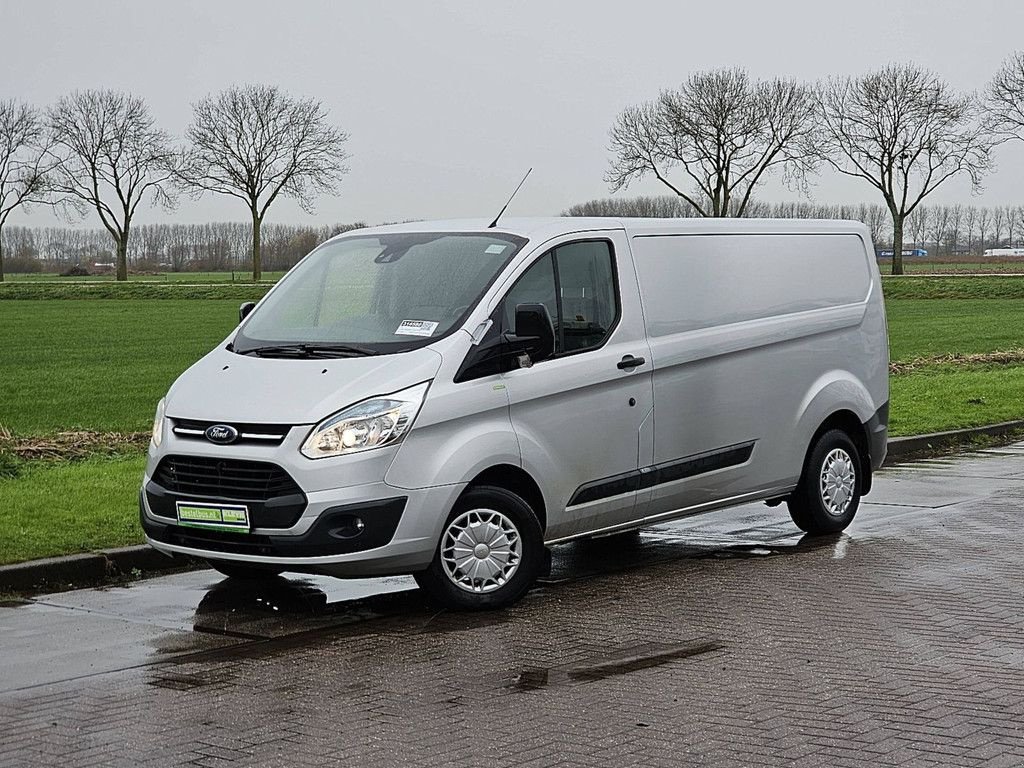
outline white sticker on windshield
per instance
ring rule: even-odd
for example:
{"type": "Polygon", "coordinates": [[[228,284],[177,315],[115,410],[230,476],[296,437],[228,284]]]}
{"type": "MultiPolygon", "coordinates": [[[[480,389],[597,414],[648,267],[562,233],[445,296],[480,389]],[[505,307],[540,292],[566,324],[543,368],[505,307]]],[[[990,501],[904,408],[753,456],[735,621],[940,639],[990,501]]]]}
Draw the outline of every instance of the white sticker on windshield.
{"type": "Polygon", "coordinates": [[[487,247],[485,251],[486,254],[499,254],[503,252],[507,247],[507,245],[501,244],[492,244],[487,247]]]}
{"type": "Polygon", "coordinates": [[[437,322],[417,320],[403,320],[395,332],[395,335],[404,335],[421,336],[426,337],[431,336],[438,326],[437,322]]]}

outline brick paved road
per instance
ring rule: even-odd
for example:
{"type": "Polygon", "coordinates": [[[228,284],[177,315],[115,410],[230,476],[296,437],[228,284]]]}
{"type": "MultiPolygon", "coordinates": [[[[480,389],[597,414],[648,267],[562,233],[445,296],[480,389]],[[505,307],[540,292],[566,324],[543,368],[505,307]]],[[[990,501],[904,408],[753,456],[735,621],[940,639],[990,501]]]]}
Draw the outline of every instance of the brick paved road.
{"type": "Polygon", "coordinates": [[[436,613],[402,580],[355,585],[360,592],[392,591],[353,602],[338,599],[337,582],[296,579],[253,593],[204,572],[160,579],[127,588],[51,595],[31,605],[0,609],[0,765],[195,765],[517,766],[730,765],[854,766],[895,765],[1024,766],[1024,581],[1021,570],[1024,445],[954,460],[926,462],[885,471],[848,534],[825,540],[801,540],[783,510],[747,507],[646,531],[639,541],[561,547],[550,579],[513,610],[484,616],[436,613]]]}

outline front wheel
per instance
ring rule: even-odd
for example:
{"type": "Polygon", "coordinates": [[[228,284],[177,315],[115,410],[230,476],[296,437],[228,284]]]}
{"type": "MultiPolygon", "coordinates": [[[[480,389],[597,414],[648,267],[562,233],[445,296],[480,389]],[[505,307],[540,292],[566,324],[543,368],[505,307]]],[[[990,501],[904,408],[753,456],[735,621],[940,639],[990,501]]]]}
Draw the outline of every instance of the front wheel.
{"type": "Polygon", "coordinates": [[[481,610],[499,608],[512,604],[523,596],[536,579],[544,562],[543,534],[536,515],[527,503],[516,494],[498,487],[482,486],[468,491],[461,496],[445,523],[435,555],[428,569],[413,575],[420,587],[441,604],[459,610],[481,610]]]}
{"type": "Polygon", "coordinates": [[[852,521],[859,506],[863,482],[859,453],[854,443],[845,432],[835,429],[826,432],[819,437],[809,452],[799,484],[787,500],[788,507],[794,523],[802,530],[813,535],[831,534],[844,530],[852,521]]]}

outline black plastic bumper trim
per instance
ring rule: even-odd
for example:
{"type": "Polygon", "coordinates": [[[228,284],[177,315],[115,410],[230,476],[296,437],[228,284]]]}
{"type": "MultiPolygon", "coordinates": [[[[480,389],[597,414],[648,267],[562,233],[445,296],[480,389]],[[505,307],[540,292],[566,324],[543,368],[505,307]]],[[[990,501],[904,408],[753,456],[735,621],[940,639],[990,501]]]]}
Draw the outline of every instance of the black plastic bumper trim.
{"type": "Polygon", "coordinates": [[[887,452],[887,444],[888,434],[887,430],[890,404],[887,400],[872,416],[865,425],[869,442],[869,451],[872,469],[877,470],[881,467],[887,452]]]}
{"type": "Polygon", "coordinates": [[[147,515],[140,495],[140,517],[142,526],[147,536],[156,542],[210,552],[286,558],[329,556],[364,551],[386,545],[393,539],[406,505],[407,496],[332,507],[323,511],[310,529],[303,535],[273,535],[227,532],[186,527],[154,520],[147,515]],[[359,518],[363,526],[358,534],[352,535],[354,518],[359,518]]]}

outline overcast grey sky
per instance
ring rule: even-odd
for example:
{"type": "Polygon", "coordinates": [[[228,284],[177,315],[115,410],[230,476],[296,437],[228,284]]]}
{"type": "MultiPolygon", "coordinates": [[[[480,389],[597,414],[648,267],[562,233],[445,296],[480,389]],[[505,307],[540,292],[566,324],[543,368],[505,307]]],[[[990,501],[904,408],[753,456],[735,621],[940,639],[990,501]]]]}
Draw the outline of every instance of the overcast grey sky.
{"type": "MultiPolygon", "coordinates": [[[[608,162],[607,130],[622,107],[654,97],[661,88],[678,85],[691,71],[733,65],[747,68],[754,77],[790,76],[806,80],[863,72],[891,61],[910,61],[933,69],[959,89],[981,90],[1003,59],[1024,44],[1024,4],[1017,0],[858,0],[840,3],[823,0],[736,0],[716,3],[657,0],[570,0],[367,2],[231,0],[105,0],[0,0],[0,99],[19,98],[44,106],[70,90],[106,87],[130,91],[147,99],[160,126],[179,137],[190,119],[190,102],[234,83],[262,82],[323,100],[335,122],[350,133],[351,169],[337,197],[322,199],[312,218],[288,200],[275,203],[267,220],[286,223],[368,221],[493,215],[530,165],[536,169],[510,210],[517,215],[555,215],[570,204],[609,194],[602,178],[608,162]]],[[[978,200],[987,204],[1024,203],[1024,146],[1001,146],[996,169],[978,200]]],[[[183,200],[176,212],[140,211],[138,221],[246,220],[242,202],[209,194],[197,202],[183,200]]],[[[819,201],[877,201],[868,186],[829,175],[820,177],[811,193],[819,201]]],[[[971,201],[969,187],[961,182],[938,191],[935,201],[971,201]]],[[[49,225],[56,219],[39,209],[11,223],[49,225]]],[[[760,195],[766,199],[793,199],[799,195],[773,183],[760,195]]],[[[661,194],[656,181],[619,194],[661,194]]]]}

